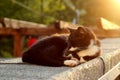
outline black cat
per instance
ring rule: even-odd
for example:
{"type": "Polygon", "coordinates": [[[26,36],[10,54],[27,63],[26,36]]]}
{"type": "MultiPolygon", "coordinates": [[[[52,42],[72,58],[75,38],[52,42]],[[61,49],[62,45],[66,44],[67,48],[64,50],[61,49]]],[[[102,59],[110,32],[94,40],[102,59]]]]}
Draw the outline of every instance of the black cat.
{"type": "Polygon", "coordinates": [[[78,27],[78,29],[70,29],[70,33],[71,33],[69,36],[68,43],[69,41],[69,48],[67,53],[66,51],[67,55],[69,54],[73,54],[71,55],[78,59],[80,63],[82,63],[88,61],[97,57],[101,55],[101,44],[99,40],[97,38],[94,32],[88,28],[86,27],[82,28],[84,27],[78,27]]]}
{"type": "Polygon", "coordinates": [[[79,61],[84,59],[80,57],[84,57],[83,56],[84,53],[84,56],[85,56],[90,60],[94,58],[99,56],[100,54],[100,44],[95,35],[92,31],[86,28],[80,27],[76,28],[78,29],[69,29],[70,31],[70,35],[66,36],[67,35],[57,35],[45,37],[45,38],[38,41],[26,51],[23,53],[22,58],[23,62],[31,63],[34,64],[50,66],[75,66],[81,63],[81,61],[79,61]],[[90,45],[96,47],[89,47],[90,45]],[[95,51],[92,49],[96,49],[95,51]],[[90,56],[89,54],[90,51],[90,56]],[[92,43],[93,41],[93,45],[92,43]],[[81,53],[82,55],[80,55],[81,53]]]}
{"type": "Polygon", "coordinates": [[[24,52],[22,58],[23,62],[26,62],[36,64],[42,65],[53,66],[63,66],[64,61],[70,59],[69,57],[65,57],[63,56],[64,52],[68,45],[68,44],[65,37],[63,36],[48,36],[50,37],[45,37],[45,38],[40,40],[37,42],[26,51],[24,52]]]}

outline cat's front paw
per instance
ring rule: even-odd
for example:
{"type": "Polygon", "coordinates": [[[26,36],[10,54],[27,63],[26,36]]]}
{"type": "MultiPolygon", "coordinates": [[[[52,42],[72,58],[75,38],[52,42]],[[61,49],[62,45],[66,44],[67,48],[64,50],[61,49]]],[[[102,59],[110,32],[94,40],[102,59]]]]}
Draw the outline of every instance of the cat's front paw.
{"type": "Polygon", "coordinates": [[[77,66],[79,63],[79,61],[77,60],[65,60],[64,63],[64,65],[71,67],[77,66]]]}

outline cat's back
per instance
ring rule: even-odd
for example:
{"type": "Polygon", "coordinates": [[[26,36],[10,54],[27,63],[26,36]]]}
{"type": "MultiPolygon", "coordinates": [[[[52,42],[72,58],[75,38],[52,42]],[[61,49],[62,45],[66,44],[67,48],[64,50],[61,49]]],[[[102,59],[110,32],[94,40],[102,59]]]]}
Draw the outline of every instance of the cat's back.
{"type": "Polygon", "coordinates": [[[44,47],[50,45],[54,45],[59,44],[59,45],[68,43],[67,42],[66,37],[64,36],[48,36],[46,37],[45,37],[41,39],[38,40],[31,48],[35,47],[33,46],[38,46],[38,45],[42,47],[44,47]]]}
{"type": "Polygon", "coordinates": [[[58,48],[66,48],[68,44],[66,39],[68,38],[65,36],[48,36],[46,37],[45,37],[41,39],[40,39],[34,44],[29,48],[28,49],[28,50],[24,52],[28,53],[37,52],[44,50],[46,49],[44,48],[49,48],[50,46],[54,46],[58,48]]]}
{"type": "Polygon", "coordinates": [[[53,60],[53,61],[55,60],[50,58],[57,57],[59,55],[61,55],[61,57],[64,51],[67,47],[68,45],[66,39],[66,37],[64,36],[49,36],[44,38],[43,38],[39,40],[29,48],[23,53],[22,58],[23,62],[35,63],[38,64],[38,63],[43,64],[43,63],[39,61],[43,61],[43,60],[48,62],[50,62],[45,59],[53,60]]]}

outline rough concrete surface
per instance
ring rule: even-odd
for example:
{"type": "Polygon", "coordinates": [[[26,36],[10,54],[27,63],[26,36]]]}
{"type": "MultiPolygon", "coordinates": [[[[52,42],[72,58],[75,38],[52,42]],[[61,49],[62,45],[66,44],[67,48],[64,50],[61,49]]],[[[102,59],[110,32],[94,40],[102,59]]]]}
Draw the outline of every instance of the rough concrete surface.
{"type": "Polygon", "coordinates": [[[120,38],[107,38],[102,40],[101,39],[102,47],[102,56],[103,60],[101,58],[97,58],[86,63],[85,63],[73,68],[67,67],[50,67],[42,66],[27,64],[22,64],[19,58],[12,60],[11,59],[6,61],[6,59],[1,59],[0,63],[0,80],[48,80],[46,79],[53,80],[95,80],[100,77],[103,73],[104,67],[106,70],[107,71],[120,60],[120,56],[118,56],[120,51],[120,50],[117,50],[117,53],[115,50],[120,48],[120,38]],[[105,64],[104,66],[103,61],[104,60],[105,64]]]}
{"type": "Polygon", "coordinates": [[[111,69],[120,62],[120,49],[119,49],[117,50],[116,50],[107,54],[103,56],[101,56],[104,61],[105,65],[105,73],[111,69]]]}
{"type": "Polygon", "coordinates": [[[68,67],[49,67],[43,66],[33,65],[29,64],[31,65],[25,64],[0,64],[0,80],[46,80],[50,77],[54,75],[67,70],[68,69],[70,68],[68,67]]]}
{"type": "Polygon", "coordinates": [[[60,74],[58,74],[54,76],[53,76],[48,80],[96,80],[100,77],[102,76],[104,71],[103,70],[103,64],[102,66],[103,63],[101,59],[99,58],[97,58],[93,60],[86,63],[87,64],[82,64],[78,66],[68,70],[60,74]]]}
{"type": "Polygon", "coordinates": [[[113,39],[109,38],[105,38],[107,39],[103,39],[102,42],[101,40],[102,44],[103,55],[101,56],[104,61],[105,65],[105,73],[108,71],[120,61],[120,38],[111,38],[113,39]]]}
{"type": "Polygon", "coordinates": [[[120,38],[106,38],[102,40],[101,41],[102,45],[101,43],[102,49],[103,56],[104,54],[105,56],[107,52],[108,53],[115,51],[114,50],[120,49],[120,38]]]}

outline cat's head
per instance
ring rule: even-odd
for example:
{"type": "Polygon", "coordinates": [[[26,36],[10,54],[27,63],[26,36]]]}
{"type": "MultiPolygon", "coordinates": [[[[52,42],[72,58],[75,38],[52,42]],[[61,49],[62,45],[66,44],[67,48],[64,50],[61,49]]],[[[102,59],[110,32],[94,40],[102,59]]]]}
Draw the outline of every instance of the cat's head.
{"type": "Polygon", "coordinates": [[[72,56],[78,59],[78,61],[79,59],[81,63],[84,62],[88,61],[99,56],[101,51],[100,48],[100,43],[98,39],[97,41],[96,35],[89,29],[85,27],[79,27],[76,29],[69,29],[70,31],[70,33],[68,41],[70,45],[69,52],[70,50],[70,54],[74,55],[72,56]]]}
{"type": "Polygon", "coordinates": [[[81,47],[85,48],[88,47],[92,38],[93,38],[89,29],[84,27],[79,27],[76,29],[69,29],[70,33],[68,40],[69,43],[71,47],[80,47],[83,48],[81,47]]]}

